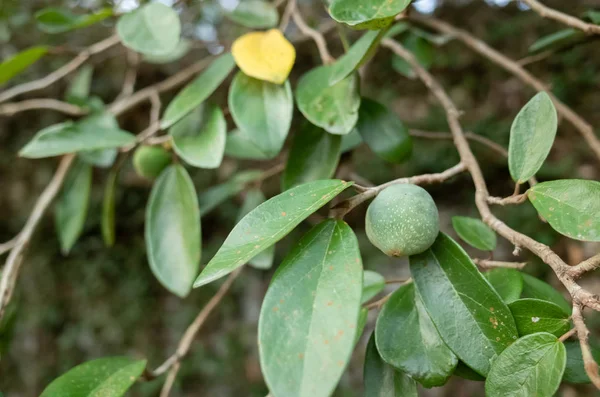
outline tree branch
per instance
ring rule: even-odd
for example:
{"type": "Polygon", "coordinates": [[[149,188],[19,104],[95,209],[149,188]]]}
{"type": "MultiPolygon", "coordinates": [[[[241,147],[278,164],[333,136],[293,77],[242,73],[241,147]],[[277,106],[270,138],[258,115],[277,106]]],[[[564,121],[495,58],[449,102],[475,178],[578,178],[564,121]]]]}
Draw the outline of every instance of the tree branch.
{"type": "Polygon", "coordinates": [[[600,34],[600,26],[585,22],[577,18],[548,7],[536,0],[521,0],[525,3],[535,12],[543,18],[550,19],[573,28],[580,30],[587,34],[600,34]]]}
{"type": "Polygon", "coordinates": [[[322,33],[308,26],[302,17],[297,7],[296,0],[289,0],[293,5],[293,10],[291,11],[291,15],[294,22],[298,27],[303,34],[312,38],[317,46],[323,64],[328,64],[334,61],[334,59],[331,55],[327,47],[326,41],[322,33]]]}
{"type": "Polygon", "coordinates": [[[474,258],[473,261],[476,265],[486,269],[497,268],[508,268],[522,270],[527,264],[527,262],[514,262],[498,261],[483,259],[474,258]]]}
{"type": "Polygon", "coordinates": [[[600,253],[599,253],[575,266],[571,267],[568,272],[570,276],[576,279],[580,277],[585,273],[596,269],[600,267],[600,253]]]}
{"type": "Polygon", "coordinates": [[[0,104],[0,115],[12,116],[17,113],[25,111],[46,109],[50,110],[54,110],[70,116],[81,116],[87,114],[87,110],[78,106],[65,102],[54,99],[46,98],[41,98],[39,99],[34,99],[11,103],[0,104]]]}
{"type": "Polygon", "coordinates": [[[598,373],[598,365],[594,359],[591,350],[588,340],[589,335],[589,331],[584,321],[582,313],[582,308],[580,304],[574,304],[571,318],[572,318],[577,334],[582,352],[582,356],[586,373],[596,388],[600,389],[600,377],[598,373]]]}

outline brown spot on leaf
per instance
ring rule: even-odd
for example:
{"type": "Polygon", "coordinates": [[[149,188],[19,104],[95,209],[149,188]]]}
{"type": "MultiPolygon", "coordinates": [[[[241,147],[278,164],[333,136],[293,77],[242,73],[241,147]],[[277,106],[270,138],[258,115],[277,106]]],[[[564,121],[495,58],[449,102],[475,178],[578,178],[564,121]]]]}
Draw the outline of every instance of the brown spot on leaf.
{"type": "Polygon", "coordinates": [[[333,301],[328,301],[327,304],[327,306],[332,306],[333,305],[333,301]]]}
{"type": "Polygon", "coordinates": [[[279,309],[276,305],[273,309],[273,312],[275,312],[279,311],[279,309]]]}
{"type": "Polygon", "coordinates": [[[329,340],[325,339],[324,342],[324,344],[328,345],[329,344],[329,340]]]}
{"type": "Polygon", "coordinates": [[[284,217],[287,215],[286,212],[281,212],[281,216],[284,217]]]}
{"type": "Polygon", "coordinates": [[[490,307],[490,311],[493,312],[494,312],[494,308],[492,307],[490,307]]]}
{"type": "Polygon", "coordinates": [[[498,320],[494,317],[490,317],[489,321],[491,322],[495,329],[498,325],[498,320]]]}
{"type": "Polygon", "coordinates": [[[303,353],[299,353],[298,356],[299,359],[303,359],[304,358],[304,354],[303,353]]]}

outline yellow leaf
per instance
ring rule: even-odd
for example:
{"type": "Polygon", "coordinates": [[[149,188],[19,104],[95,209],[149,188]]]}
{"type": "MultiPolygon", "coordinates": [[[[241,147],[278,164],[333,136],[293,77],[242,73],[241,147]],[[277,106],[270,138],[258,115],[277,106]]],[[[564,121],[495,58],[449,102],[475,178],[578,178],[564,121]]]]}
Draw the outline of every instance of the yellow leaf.
{"type": "Polygon", "coordinates": [[[246,34],[236,39],[232,46],[232,54],[238,67],[247,75],[258,79],[280,84],[285,82],[291,70],[295,60],[295,50],[291,43],[286,39],[278,29],[272,29],[266,32],[254,32],[246,34]]]}

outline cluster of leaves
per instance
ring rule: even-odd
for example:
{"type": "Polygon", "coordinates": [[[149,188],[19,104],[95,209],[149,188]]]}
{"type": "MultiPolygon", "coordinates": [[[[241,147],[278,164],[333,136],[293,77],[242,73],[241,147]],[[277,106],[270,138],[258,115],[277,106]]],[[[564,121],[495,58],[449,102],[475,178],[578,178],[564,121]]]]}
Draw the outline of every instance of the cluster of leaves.
{"type": "MultiPolygon", "coordinates": [[[[402,121],[384,105],[361,96],[357,69],[373,55],[381,39],[410,29],[405,23],[389,26],[411,1],[385,1],[332,0],[329,11],[335,21],[360,29],[369,29],[336,62],[308,70],[293,89],[287,78],[295,62],[295,49],[278,29],[252,32],[238,38],[230,51],[215,57],[210,65],[174,97],[160,118],[160,129],[168,131],[169,141],[161,146],[138,146],[132,159],[139,174],[154,181],[146,209],[145,238],[150,269],[164,288],[183,298],[193,289],[224,277],[245,264],[266,270],[272,266],[276,242],[354,183],[332,179],[341,154],[364,142],[383,160],[399,164],[412,154],[412,141],[402,121]],[[280,155],[291,127],[295,105],[305,119],[293,138],[282,178],[282,192],[268,200],[256,186],[247,192],[237,223],[217,253],[199,273],[201,254],[201,217],[264,175],[259,170],[239,173],[225,183],[198,195],[184,165],[206,169],[219,168],[225,155],[237,159],[268,160],[280,155]],[[236,128],[229,133],[223,109],[208,99],[238,66],[239,70],[229,87],[228,108],[236,128]]],[[[367,349],[364,372],[366,395],[415,396],[417,382],[426,387],[441,386],[453,375],[484,382],[488,396],[527,395],[552,396],[562,381],[586,383],[579,346],[557,339],[570,328],[569,303],[548,284],[513,269],[498,269],[482,274],[459,244],[442,232],[430,248],[409,258],[412,280],[393,292],[381,310],[367,349]]],[[[262,305],[259,323],[260,362],[266,382],[273,396],[328,396],[334,391],[366,323],[367,309],[362,305],[382,292],[386,282],[380,274],[363,270],[361,256],[353,230],[343,220],[327,219],[314,226],[289,252],[275,273],[262,305]]],[[[19,152],[22,157],[39,158],[77,153],[56,207],[56,224],[63,253],[68,253],[81,233],[87,212],[93,167],[112,167],[106,186],[101,229],[107,246],[115,244],[115,192],[118,180],[118,149],[128,151],[140,142],[133,134],[122,130],[100,100],[88,94],[93,70],[82,69],[65,99],[89,110],[90,114],[80,120],[61,123],[43,129],[19,152]]],[[[556,231],[577,240],[600,241],[600,182],[584,180],[562,180],[539,183],[525,193],[538,212],[556,231]]],[[[557,128],[557,113],[548,95],[540,92],[517,114],[511,130],[508,166],[517,186],[533,177],[549,154],[557,128]]],[[[150,3],[119,17],[116,27],[122,44],[148,58],[164,62],[182,55],[181,25],[176,11],[160,3],[150,3]]],[[[52,382],[42,395],[46,397],[65,395],[76,389],[82,395],[121,396],[143,372],[146,361],[115,357],[92,361],[79,366],[52,382]]],[[[36,15],[42,30],[53,34],[87,26],[113,15],[107,10],[84,16],[49,8],[36,15]]],[[[270,29],[278,23],[277,9],[265,2],[254,0],[242,3],[228,15],[234,21],[253,29],[270,29]]],[[[497,235],[478,219],[455,216],[452,223],[460,238],[479,250],[494,251],[497,235]]],[[[0,64],[0,83],[5,82],[48,52],[47,46],[27,50],[0,64]]],[[[432,60],[427,35],[416,28],[406,42],[425,67],[432,60]]],[[[399,57],[394,67],[409,77],[413,77],[399,57]]]]}

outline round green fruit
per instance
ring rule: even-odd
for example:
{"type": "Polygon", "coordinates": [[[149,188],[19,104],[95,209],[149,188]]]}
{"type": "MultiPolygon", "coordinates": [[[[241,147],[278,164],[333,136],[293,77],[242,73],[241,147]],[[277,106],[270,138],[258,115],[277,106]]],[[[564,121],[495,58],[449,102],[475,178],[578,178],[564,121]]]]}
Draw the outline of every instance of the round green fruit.
{"type": "Polygon", "coordinates": [[[138,175],[148,179],[156,179],[165,167],[166,168],[171,162],[171,156],[169,152],[160,146],[142,146],[135,150],[133,157],[133,165],[138,175]]]}
{"type": "Polygon", "coordinates": [[[399,184],[388,187],[381,191],[369,206],[366,215],[366,231],[369,241],[389,256],[397,257],[422,253],[432,245],[439,232],[439,218],[437,208],[432,198],[427,191],[418,186],[409,184],[399,184]]]}

